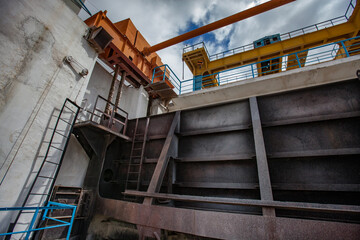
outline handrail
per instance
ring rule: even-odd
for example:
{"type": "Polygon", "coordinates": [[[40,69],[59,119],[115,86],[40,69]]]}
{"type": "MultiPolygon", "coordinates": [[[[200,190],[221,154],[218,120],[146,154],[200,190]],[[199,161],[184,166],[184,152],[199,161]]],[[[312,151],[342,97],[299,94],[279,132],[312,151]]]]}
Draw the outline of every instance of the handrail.
{"type": "MultiPolygon", "coordinates": [[[[349,20],[348,14],[350,13],[350,16],[356,5],[351,2],[355,1],[357,0],[351,0],[344,15],[337,17],[321,22],[301,28],[285,33],[281,34],[280,37],[281,41],[289,39],[309,33],[313,32],[343,23],[349,20]]],[[[205,50],[210,61],[217,60],[229,56],[254,49],[254,47],[252,43],[231,49],[218,53],[210,55],[207,50],[204,42],[200,42],[193,45],[189,46],[183,48],[183,53],[185,53],[200,48],[195,46],[202,44],[205,50]]]]}
{"type": "MultiPolygon", "coordinates": [[[[337,57],[341,57],[345,58],[351,55],[360,54],[360,43],[356,43],[348,46],[344,43],[354,40],[360,40],[360,36],[357,37],[351,38],[332,43],[330,43],[320,46],[303,50],[293,53],[245,65],[215,73],[202,76],[202,79],[210,79],[208,80],[202,80],[203,87],[207,87],[214,86],[214,83],[206,83],[211,81],[211,79],[217,79],[217,85],[222,85],[242,80],[249,79],[276,72],[289,70],[293,68],[299,68],[327,61],[333,60],[337,57]],[[288,58],[293,56],[295,57],[292,61],[288,58]],[[261,63],[267,63],[268,65],[264,67],[261,63]],[[355,47],[355,50],[350,50],[351,47],[355,47]],[[326,49],[324,50],[319,52],[318,49],[326,49]],[[334,55],[334,50],[337,53],[334,55]],[[303,60],[303,66],[301,63],[303,60]],[[337,51],[334,49],[338,48],[337,51]],[[343,50],[343,53],[340,51],[343,50]]],[[[195,80],[195,76],[193,78],[181,81],[181,90],[180,94],[187,93],[193,91],[193,84],[195,80]]]]}
{"type": "Polygon", "coordinates": [[[36,231],[54,228],[63,227],[69,227],[68,230],[66,239],[69,240],[70,238],[71,230],[74,222],[76,210],[77,206],[59,203],[57,202],[48,201],[47,205],[43,207],[14,207],[0,208],[0,211],[19,211],[34,210],[34,214],[28,229],[27,230],[19,231],[14,232],[0,233],[0,236],[4,236],[16,234],[26,233],[25,240],[29,239],[32,232],[36,232],[36,231]],[[53,210],[63,210],[66,209],[71,209],[72,211],[70,222],[68,222],[54,218],[48,216],[49,209],[52,213],[53,210]],[[41,220],[44,221],[45,219],[49,219],[60,223],[62,223],[58,225],[46,226],[48,227],[33,228],[34,225],[38,217],[39,213],[43,211],[44,209],[44,212],[43,216],[41,220]]]}
{"type": "Polygon", "coordinates": [[[114,121],[119,123],[119,124],[123,125],[122,134],[126,136],[126,131],[128,119],[128,113],[124,110],[114,104],[103,97],[99,95],[98,95],[95,102],[94,107],[92,112],[89,112],[91,113],[89,121],[98,123],[98,122],[94,120],[94,116],[100,118],[103,116],[107,116],[109,119],[108,125],[106,127],[110,129],[114,125],[114,121]],[[112,106],[112,110],[109,114],[99,108],[98,107],[99,99],[100,99],[106,102],[104,103],[109,103],[110,106],[112,106]],[[126,119],[123,121],[120,120],[115,118],[115,113],[119,113],[118,110],[120,110],[120,115],[126,119]],[[98,112],[102,113],[99,115],[96,113],[98,112]],[[125,115],[121,115],[122,112],[125,115]]]}
{"type": "Polygon", "coordinates": [[[175,89],[178,95],[182,94],[181,93],[181,81],[173,71],[167,64],[165,64],[154,68],[153,70],[152,81],[151,80],[152,84],[156,78],[158,78],[163,79],[160,81],[166,81],[164,80],[170,81],[170,82],[175,89]]]}

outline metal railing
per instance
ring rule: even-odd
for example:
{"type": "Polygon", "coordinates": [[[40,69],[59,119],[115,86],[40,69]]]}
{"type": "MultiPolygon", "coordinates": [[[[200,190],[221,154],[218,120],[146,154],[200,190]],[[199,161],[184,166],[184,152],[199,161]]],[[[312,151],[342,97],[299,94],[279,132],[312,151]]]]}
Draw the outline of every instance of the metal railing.
{"type": "Polygon", "coordinates": [[[96,99],[93,111],[90,118],[90,121],[95,122],[104,126],[112,130],[116,130],[120,133],[124,134],[125,136],[127,126],[128,118],[128,113],[103,97],[99,95],[98,95],[97,99],[96,99]],[[111,111],[107,112],[104,110],[107,103],[112,107],[111,111]],[[100,104],[103,107],[99,107],[100,104]]]}
{"type": "Polygon", "coordinates": [[[28,240],[33,232],[54,228],[63,227],[68,227],[67,235],[66,239],[68,240],[70,239],[71,231],[74,222],[76,210],[77,206],[53,202],[49,201],[46,206],[42,207],[18,207],[0,208],[0,211],[35,211],[30,224],[27,230],[19,231],[4,233],[0,233],[0,236],[4,236],[18,234],[26,234],[24,240],[28,240]],[[70,222],[68,222],[48,216],[49,210],[51,214],[52,210],[64,210],[69,209],[73,211],[71,217],[70,222]],[[47,219],[54,221],[61,224],[48,226],[44,227],[34,228],[39,215],[43,210],[44,212],[43,216],[40,220],[44,221],[47,219]]]}
{"type": "Polygon", "coordinates": [[[156,68],[153,69],[152,81],[151,83],[163,81],[165,81],[169,84],[167,85],[171,85],[175,93],[179,95],[181,94],[181,81],[177,76],[167,64],[156,67],[156,68]]]}
{"type": "MultiPolygon", "coordinates": [[[[279,72],[291,70],[329,61],[340,58],[344,58],[358,54],[360,54],[360,36],[332,43],[327,44],[320,46],[273,58],[241,66],[216,73],[202,76],[195,76],[190,79],[180,81],[172,71],[170,72],[175,76],[170,79],[177,79],[178,95],[191,92],[196,89],[195,84],[198,84],[200,79],[202,84],[202,88],[219,86],[235,82],[279,72]]],[[[156,69],[155,68],[153,76],[155,76],[156,69]]]]}
{"type": "Polygon", "coordinates": [[[121,134],[126,135],[127,126],[128,122],[128,113],[124,110],[109,101],[102,96],[98,95],[95,102],[93,109],[89,111],[84,105],[81,109],[80,116],[77,123],[89,122],[89,121],[103,126],[111,130],[121,134]],[[110,107],[110,111],[106,112],[106,106],[108,103],[110,107]]]}
{"type": "Polygon", "coordinates": [[[193,51],[200,48],[204,48],[208,56],[210,56],[209,52],[208,51],[204,42],[201,42],[197,43],[193,45],[184,47],[183,49],[183,53],[184,53],[188,52],[193,51]]]}
{"type": "MultiPolygon", "coordinates": [[[[356,4],[356,0],[351,0],[344,15],[325,21],[305,27],[296,30],[281,34],[280,37],[281,41],[289,39],[320,30],[324,29],[347,22],[351,15],[354,10],[356,4]]],[[[211,55],[208,52],[204,43],[205,42],[201,42],[190,46],[188,46],[183,49],[183,53],[189,52],[203,47],[205,50],[210,61],[216,60],[254,49],[253,43],[248,44],[238,47],[222,52],[211,55]]]]}

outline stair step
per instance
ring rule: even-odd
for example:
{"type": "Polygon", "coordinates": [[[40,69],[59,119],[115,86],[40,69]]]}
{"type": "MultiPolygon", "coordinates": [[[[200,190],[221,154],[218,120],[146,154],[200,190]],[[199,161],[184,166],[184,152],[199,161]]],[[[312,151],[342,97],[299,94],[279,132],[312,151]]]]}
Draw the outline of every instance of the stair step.
{"type": "Polygon", "coordinates": [[[56,192],[56,195],[79,195],[82,193],[72,192],[56,192]]]}

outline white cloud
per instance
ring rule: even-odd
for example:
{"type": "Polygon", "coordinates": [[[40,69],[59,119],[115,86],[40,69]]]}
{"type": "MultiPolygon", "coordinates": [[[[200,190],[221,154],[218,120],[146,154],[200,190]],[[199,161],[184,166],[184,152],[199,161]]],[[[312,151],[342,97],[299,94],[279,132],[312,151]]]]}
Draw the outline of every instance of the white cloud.
{"type": "MultiPolygon", "coordinates": [[[[153,45],[173,37],[186,30],[190,22],[197,25],[204,25],[231,15],[255,5],[265,2],[267,0],[199,0],[195,1],[191,0],[134,0],[130,1],[120,0],[87,0],[85,3],[90,10],[94,13],[100,10],[108,10],[108,17],[114,22],[120,21],[127,18],[131,18],[135,25],[152,46],[153,45]]],[[[205,42],[210,55],[227,49],[225,47],[233,48],[248,44],[261,37],[278,33],[283,33],[343,15],[350,1],[328,0],[298,0],[291,3],[223,28],[214,31],[215,42],[205,42]],[[221,45],[224,40],[228,40],[228,46],[221,45]]],[[[183,65],[181,58],[182,53],[183,43],[158,51],[163,62],[169,65],[180,78],[182,77],[183,65]]],[[[191,74],[185,65],[185,79],[190,78],[191,74]]],[[[87,16],[83,11],[80,15],[84,20],[87,16]]]]}

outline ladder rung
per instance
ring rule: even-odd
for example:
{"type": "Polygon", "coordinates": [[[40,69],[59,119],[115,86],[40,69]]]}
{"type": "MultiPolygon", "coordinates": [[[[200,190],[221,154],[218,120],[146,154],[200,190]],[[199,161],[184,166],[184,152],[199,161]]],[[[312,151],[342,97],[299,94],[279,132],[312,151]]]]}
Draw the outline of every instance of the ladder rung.
{"type": "Polygon", "coordinates": [[[60,164],[50,161],[46,160],[44,161],[55,165],[59,165],[60,164]]]}
{"type": "Polygon", "coordinates": [[[72,125],[72,123],[68,122],[65,120],[59,117],[59,119],[68,124],[68,125],[72,125]]]}
{"type": "Polygon", "coordinates": [[[67,138],[69,137],[61,133],[56,130],[54,130],[54,132],[66,138],[67,138]]]}
{"type": "Polygon", "coordinates": [[[29,193],[29,195],[49,195],[51,194],[41,193],[29,193]]]}
{"type": "Polygon", "coordinates": [[[132,158],[141,158],[141,156],[137,155],[136,156],[132,156],[132,158]]]}
{"type": "Polygon", "coordinates": [[[136,180],[128,180],[127,182],[135,183],[139,182],[136,180]]]}
{"type": "Polygon", "coordinates": [[[132,166],[136,165],[137,166],[141,164],[130,163],[129,165],[132,166]]]}
{"type": "Polygon", "coordinates": [[[135,148],[132,150],[142,150],[142,148],[135,148]]]}
{"type": "Polygon", "coordinates": [[[55,179],[53,177],[41,176],[39,175],[38,177],[51,179],[55,179]]]}
{"type": "Polygon", "coordinates": [[[138,174],[140,172],[129,172],[129,174],[138,174]]]}
{"type": "Polygon", "coordinates": [[[134,135],[139,136],[141,135],[142,136],[145,134],[143,133],[138,133],[134,135]]]}
{"type": "Polygon", "coordinates": [[[64,151],[64,149],[61,149],[52,145],[49,146],[56,149],[58,149],[60,151],[64,151]]]}
{"type": "Polygon", "coordinates": [[[74,113],[76,112],[74,111],[65,105],[63,106],[68,109],[74,113]]]}

